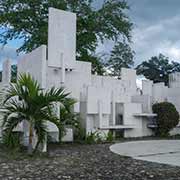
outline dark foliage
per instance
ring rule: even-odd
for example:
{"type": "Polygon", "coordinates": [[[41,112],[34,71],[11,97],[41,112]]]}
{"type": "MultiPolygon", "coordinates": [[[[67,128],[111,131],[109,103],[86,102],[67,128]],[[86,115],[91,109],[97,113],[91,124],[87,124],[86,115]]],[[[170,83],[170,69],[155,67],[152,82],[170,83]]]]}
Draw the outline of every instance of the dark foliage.
{"type": "Polygon", "coordinates": [[[98,9],[93,7],[95,0],[0,0],[0,24],[3,28],[3,30],[0,34],[0,43],[5,44],[10,40],[15,39],[24,39],[24,44],[17,51],[22,51],[29,52],[43,44],[47,44],[48,30],[48,8],[51,7],[64,10],[73,12],[77,14],[77,60],[95,62],[94,67],[98,63],[97,72],[99,72],[99,68],[100,64],[93,59],[96,57],[92,57],[95,52],[99,42],[103,43],[107,40],[115,41],[122,40],[131,41],[131,36],[132,24],[127,16],[125,11],[129,8],[125,0],[105,0],[102,6],[98,9]]]}
{"type": "Polygon", "coordinates": [[[167,85],[168,85],[169,74],[173,73],[174,72],[180,72],[180,64],[176,62],[172,61],[173,62],[169,62],[169,58],[164,56],[163,54],[159,54],[159,56],[155,56],[150,59],[147,61],[142,62],[141,64],[136,67],[137,73],[139,75],[143,75],[148,79],[153,80],[154,83],[163,82],[167,85]]]}
{"type": "Polygon", "coordinates": [[[179,121],[179,114],[175,107],[172,103],[167,102],[163,102],[161,103],[157,103],[153,105],[153,112],[157,114],[157,122],[156,135],[161,136],[167,136],[169,135],[169,131],[178,125],[179,121]]]}

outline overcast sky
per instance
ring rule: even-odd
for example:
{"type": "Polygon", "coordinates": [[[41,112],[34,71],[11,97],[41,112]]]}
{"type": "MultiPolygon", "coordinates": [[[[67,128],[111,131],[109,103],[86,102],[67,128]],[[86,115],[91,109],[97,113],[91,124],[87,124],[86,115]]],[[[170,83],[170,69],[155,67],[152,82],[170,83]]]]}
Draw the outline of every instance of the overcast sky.
{"type": "Polygon", "coordinates": [[[162,53],[169,57],[172,60],[180,62],[180,0],[128,0],[129,4],[131,8],[129,14],[131,18],[134,23],[134,29],[132,34],[133,36],[133,47],[136,53],[136,62],[137,64],[144,60],[146,60],[150,57],[154,55],[159,55],[157,54],[162,53]]]}
{"type": "MultiPolygon", "coordinates": [[[[132,34],[132,38],[133,42],[132,46],[136,53],[135,62],[136,65],[145,60],[147,60],[152,56],[162,53],[167,56],[172,60],[180,62],[180,0],[128,0],[128,4],[130,5],[130,10],[128,14],[134,24],[134,28],[132,34]]],[[[0,49],[0,62],[3,58],[8,57],[14,59],[16,58],[15,53],[15,49],[19,46],[21,42],[15,41],[11,41],[5,49],[3,50],[0,49]]],[[[108,51],[111,49],[112,45],[109,41],[107,43],[99,47],[97,51],[108,51]]],[[[101,4],[102,0],[97,0],[97,5],[101,4]]]]}

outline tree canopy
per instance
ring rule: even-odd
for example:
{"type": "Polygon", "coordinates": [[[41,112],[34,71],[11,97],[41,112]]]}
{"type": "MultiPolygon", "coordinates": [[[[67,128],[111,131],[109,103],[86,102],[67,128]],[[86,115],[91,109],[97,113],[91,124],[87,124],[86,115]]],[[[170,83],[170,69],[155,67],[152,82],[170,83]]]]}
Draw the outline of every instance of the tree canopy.
{"type": "Polygon", "coordinates": [[[139,65],[136,67],[138,76],[139,75],[144,75],[147,79],[154,80],[152,81],[156,83],[159,82],[163,82],[167,85],[168,85],[168,81],[169,75],[170,74],[174,72],[180,72],[180,64],[177,62],[173,62],[175,61],[170,62],[168,57],[167,57],[162,54],[157,55],[159,56],[154,56],[149,59],[148,61],[144,61],[139,65]]]}
{"type": "Polygon", "coordinates": [[[48,30],[48,8],[51,7],[64,10],[73,12],[77,14],[77,59],[84,61],[93,61],[96,65],[98,62],[97,58],[94,58],[93,55],[100,41],[102,44],[106,40],[118,41],[123,40],[130,41],[131,37],[132,24],[129,19],[125,12],[129,8],[126,1],[122,0],[105,0],[101,8],[96,8],[93,7],[95,0],[0,0],[0,24],[3,28],[4,31],[0,34],[0,43],[5,45],[9,40],[22,38],[24,41],[23,45],[19,47],[18,52],[23,51],[27,52],[31,51],[39,46],[43,44],[47,44],[48,30]]]}
{"type": "Polygon", "coordinates": [[[108,69],[110,70],[110,74],[114,76],[117,76],[119,80],[120,79],[121,73],[121,68],[131,68],[134,63],[133,59],[134,55],[134,53],[131,49],[129,45],[124,42],[118,42],[114,47],[112,51],[111,50],[111,55],[109,61],[108,59],[107,65],[106,63],[108,69]]]}

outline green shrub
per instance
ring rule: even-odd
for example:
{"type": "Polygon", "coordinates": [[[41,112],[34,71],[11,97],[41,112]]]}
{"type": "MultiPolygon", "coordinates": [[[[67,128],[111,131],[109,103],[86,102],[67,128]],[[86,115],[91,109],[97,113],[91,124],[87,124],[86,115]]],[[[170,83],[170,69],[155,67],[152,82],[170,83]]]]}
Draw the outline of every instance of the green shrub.
{"type": "Polygon", "coordinates": [[[10,133],[3,133],[2,141],[5,146],[9,149],[13,149],[18,150],[20,148],[21,144],[20,145],[21,141],[21,133],[17,132],[12,132],[10,133]]]}
{"type": "Polygon", "coordinates": [[[90,144],[95,144],[96,142],[96,132],[92,132],[87,134],[85,139],[85,143],[90,144]]]}
{"type": "Polygon", "coordinates": [[[157,114],[156,120],[157,122],[156,135],[161,136],[167,136],[169,135],[169,131],[178,125],[179,121],[179,114],[175,107],[172,103],[167,102],[163,102],[161,103],[157,103],[153,105],[153,112],[157,114]]]}
{"type": "Polygon", "coordinates": [[[104,132],[96,131],[94,132],[89,133],[86,135],[85,142],[87,144],[103,143],[106,142],[107,138],[105,133],[104,132]]]}
{"type": "Polygon", "coordinates": [[[83,143],[85,141],[86,137],[86,130],[80,126],[78,128],[74,128],[74,138],[75,142],[83,143]]]}
{"type": "Polygon", "coordinates": [[[114,139],[113,133],[110,131],[109,131],[106,137],[106,141],[108,142],[112,142],[114,139]]]}
{"type": "Polygon", "coordinates": [[[96,132],[95,135],[95,142],[98,143],[102,143],[106,141],[106,138],[104,138],[105,136],[106,135],[102,132],[96,132]]]}

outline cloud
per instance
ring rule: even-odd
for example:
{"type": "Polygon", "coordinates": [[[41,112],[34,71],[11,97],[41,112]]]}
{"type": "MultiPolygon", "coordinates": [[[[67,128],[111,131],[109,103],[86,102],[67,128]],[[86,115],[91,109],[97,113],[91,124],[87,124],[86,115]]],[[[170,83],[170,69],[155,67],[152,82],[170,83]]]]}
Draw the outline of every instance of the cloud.
{"type": "Polygon", "coordinates": [[[129,14],[131,18],[134,22],[138,23],[136,24],[137,26],[142,25],[150,25],[158,22],[162,20],[162,19],[166,19],[170,17],[172,17],[180,12],[180,1],[178,0],[127,0],[129,5],[130,5],[130,10],[129,14]]]}
{"type": "Polygon", "coordinates": [[[6,59],[11,59],[12,61],[12,63],[16,63],[17,57],[16,48],[6,46],[4,47],[0,47],[0,69],[2,69],[2,62],[6,59]]]}
{"type": "MultiPolygon", "coordinates": [[[[165,0],[127,0],[129,5],[130,5],[130,9],[127,13],[131,20],[134,24],[134,28],[132,32],[132,42],[133,40],[132,48],[136,51],[135,62],[135,66],[139,64],[143,61],[147,60],[151,57],[157,55],[161,53],[167,56],[172,60],[180,62],[180,40],[179,36],[180,22],[180,0],[165,0]]],[[[106,41],[104,45],[100,44],[97,51],[100,52],[109,52],[112,48],[114,44],[110,41],[106,41]]],[[[101,4],[103,0],[98,0],[96,4],[101,4]]]]}
{"type": "Polygon", "coordinates": [[[133,32],[133,48],[135,49],[136,53],[136,64],[138,64],[143,61],[148,59],[152,56],[157,55],[161,53],[167,56],[171,59],[175,61],[179,61],[180,63],[180,40],[178,39],[179,35],[180,23],[179,18],[180,20],[180,14],[178,14],[173,17],[167,18],[149,26],[139,28],[135,28],[133,32]]]}
{"type": "Polygon", "coordinates": [[[178,0],[163,0],[143,0],[139,1],[133,0],[128,0],[131,7],[130,12],[129,10],[129,15],[132,20],[134,24],[134,28],[132,33],[133,41],[133,46],[132,46],[136,53],[135,62],[135,66],[143,61],[147,60],[151,57],[157,55],[161,53],[167,56],[172,60],[180,62],[180,41],[179,37],[180,21],[179,22],[180,16],[180,1],[178,0]]]}

